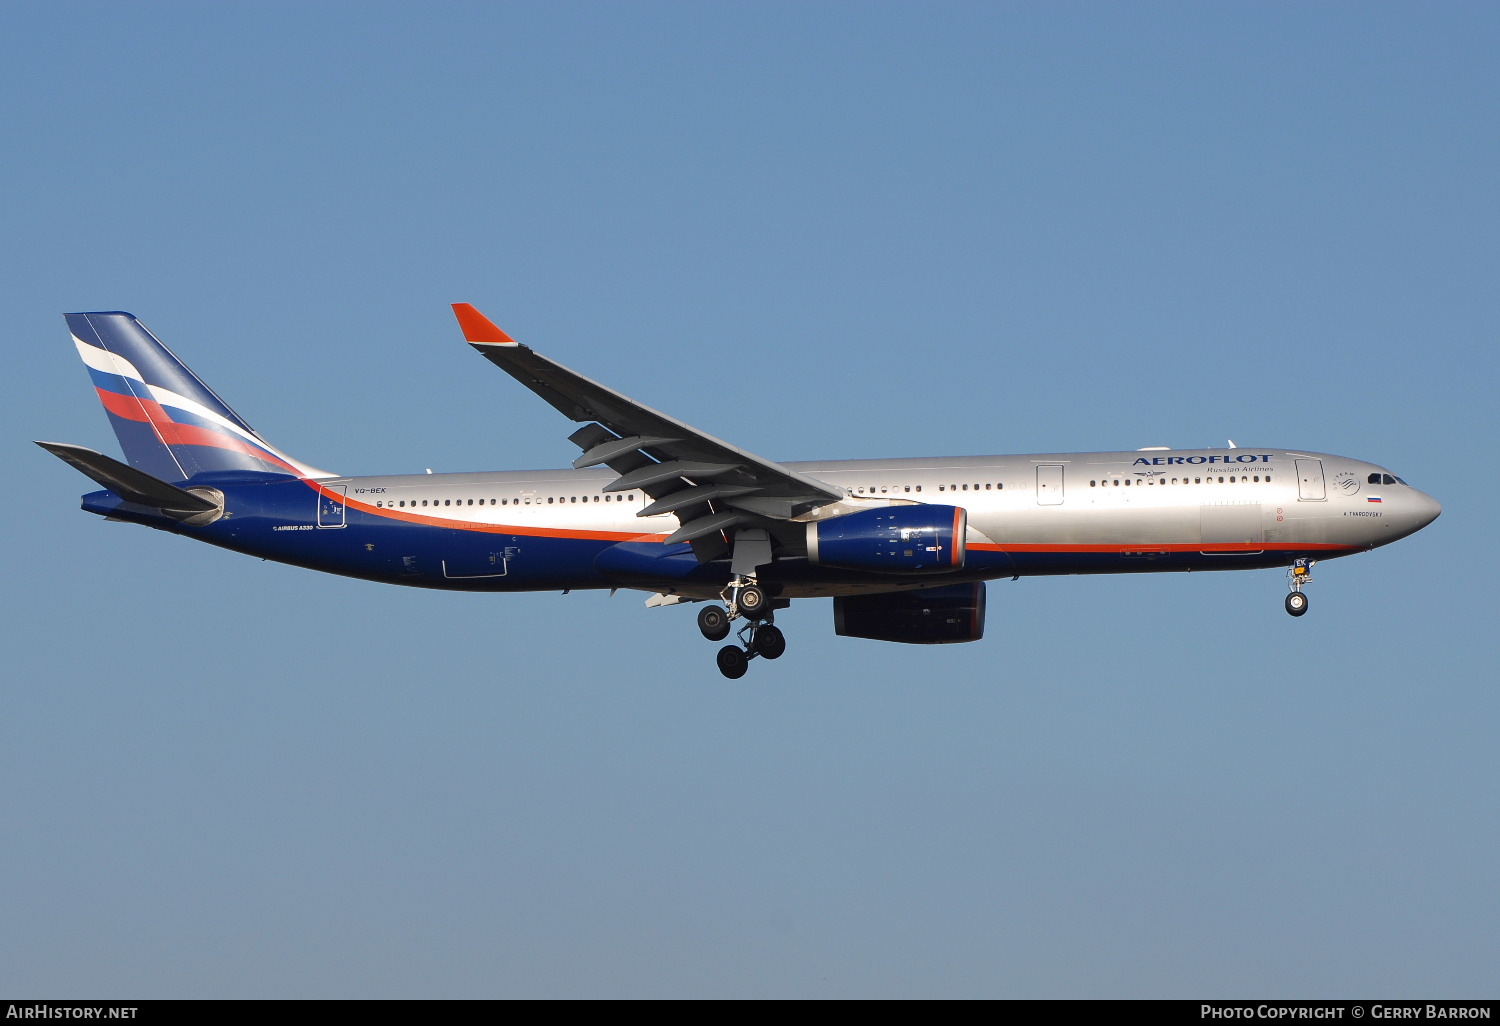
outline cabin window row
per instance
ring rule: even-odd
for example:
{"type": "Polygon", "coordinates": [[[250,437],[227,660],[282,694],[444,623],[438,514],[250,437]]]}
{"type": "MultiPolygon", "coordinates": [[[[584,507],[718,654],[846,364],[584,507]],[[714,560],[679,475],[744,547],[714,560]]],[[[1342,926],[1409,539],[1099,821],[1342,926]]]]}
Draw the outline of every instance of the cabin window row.
{"type": "MultiPolygon", "coordinates": [[[[882,486],[856,487],[854,494],[867,495],[898,493],[921,493],[923,489],[921,485],[890,485],[882,486]]],[[[978,491],[1003,490],[1003,483],[990,482],[984,483],[938,485],[936,489],[940,492],[947,491],[978,491]]]]}
{"type": "Polygon", "coordinates": [[[1133,481],[1129,478],[1115,479],[1090,480],[1090,487],[1111,486],[1140,486],[1176,484],[1231,483],[1272,483],[1272,475],[1233,475],[1231,476],[1182,478],[1172,477],[1169,482],[1165,477],[1159,480],[1149,478],[1143,481],[1133,481]]]}

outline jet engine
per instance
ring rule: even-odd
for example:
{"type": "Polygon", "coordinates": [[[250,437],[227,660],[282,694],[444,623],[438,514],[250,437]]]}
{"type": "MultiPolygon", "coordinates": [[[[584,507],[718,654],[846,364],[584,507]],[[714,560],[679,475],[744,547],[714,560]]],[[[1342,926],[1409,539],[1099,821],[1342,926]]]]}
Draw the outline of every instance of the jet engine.
{"type": "Polygon", "coordinates": [[[838,635],[912,644],[937,644],[973,641],[983,638],[986,590],[983,581],[894,593],[835,597],[834,602],[835,630],[838,635]]]}
{"type": "Polygon", "coordinates": [[[965,558],[966,511],[956,506],[917,504],[874,508],[807,525],[806,542],[810,563],[844,569],[894,573],[927,573],[957,570],[963,566],[965,558]]]}

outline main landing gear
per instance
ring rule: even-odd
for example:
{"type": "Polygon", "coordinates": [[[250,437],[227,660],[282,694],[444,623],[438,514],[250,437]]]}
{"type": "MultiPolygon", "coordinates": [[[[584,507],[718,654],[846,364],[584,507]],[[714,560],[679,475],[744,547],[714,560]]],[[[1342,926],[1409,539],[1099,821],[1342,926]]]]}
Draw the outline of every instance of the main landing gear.
{"type": "Polygon", "coordinates": [[[1300,617],[1307,612],[1309,602],[1307,596],[1301,591],[1302,587],[1312,581],[1310,571],[1314,561],[1306,558],[1299,558],[1289,567],[1287,572],[1289,591],[1285,599],[1285,606],[1287,613],[1295,617],[1300,617]]]}
{"type": "Polygon", "coordinates": [[[741,644],[722,647],[717,656],[717,666],[726,678],[737,679],[747,672],[749,660],[757,656],[768,659],[777,659],[786,652],[786,641],[783,634],[773,623],[772,603],[765,591],[751,580],[742,579],[730,585],[723,594],[728,609],[715,605],[705,607],[698,613],[698,627],[705,638],[711,641],[721,641],[729,635],[733,619],[743,618],[747,623],[737,631],[741,644]]]}

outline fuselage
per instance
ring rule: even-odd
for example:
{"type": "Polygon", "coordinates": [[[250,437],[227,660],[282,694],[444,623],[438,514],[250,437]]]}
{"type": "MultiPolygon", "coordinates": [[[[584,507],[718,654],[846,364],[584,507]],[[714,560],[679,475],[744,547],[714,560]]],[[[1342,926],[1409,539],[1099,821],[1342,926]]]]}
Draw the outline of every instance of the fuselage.
{"type": "MultiPolygon", "coordinates": [[[[846,595],[1015,576],[1241,569],[1290,565],[1298,559],[1326,559],[1378,547],[1417,531],[1439,515],[1439,503],[1373,463],[1303,450],[1236,448],[786,463],[788,468],[833,486],[847,495],[834,514],[869,506],[922,503],[961,507],[967,511],[967,555],[963,566],[939,573],[870,573],[815,565],[804,559],[779,559],[761,572],[761,582],[782,598],[846,595]]],[[[730,577],[726,560],[698,563],[687,546],[662,544],[679,524],[671,514],[636,516],[652,499],[641,491],[606,492],[616,473],[598,469],[291,479],[234,472],[193,478],[192,485],[216,488],[224,494],[224,516],[200,527],[169,520],[102,491],[84,498],[89,510],[173,530],[226,548],[348,576],[421,587],[487,591],[521,591],[627,587],[700,597],[716,596],[730,577]]],[[[818,510],[799,519],[819,520],[818,510]]]]}

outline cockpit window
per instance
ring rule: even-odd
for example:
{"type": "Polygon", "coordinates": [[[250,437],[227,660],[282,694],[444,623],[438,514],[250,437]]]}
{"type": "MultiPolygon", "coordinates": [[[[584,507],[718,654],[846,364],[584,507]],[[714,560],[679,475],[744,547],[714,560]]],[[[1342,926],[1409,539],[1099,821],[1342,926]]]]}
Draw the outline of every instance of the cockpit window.
{"type": "Polygon", "coordinates": [[[1399,478],[1389,474],[1379,473],[1371,473],[1367,479],[1367,483],[1372,484],[1399,484],[1406,485],[1405,481],[1399,478]]]}

